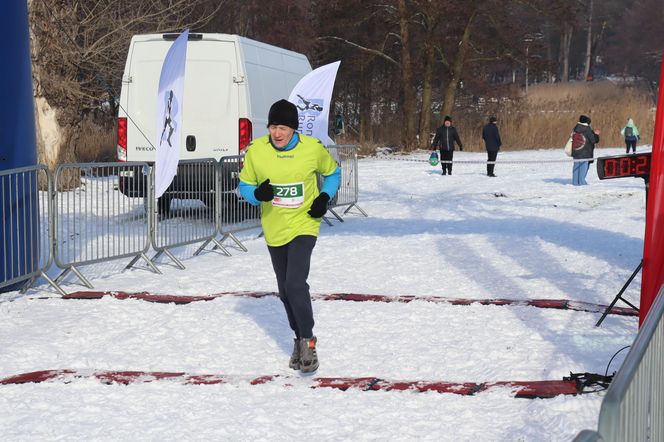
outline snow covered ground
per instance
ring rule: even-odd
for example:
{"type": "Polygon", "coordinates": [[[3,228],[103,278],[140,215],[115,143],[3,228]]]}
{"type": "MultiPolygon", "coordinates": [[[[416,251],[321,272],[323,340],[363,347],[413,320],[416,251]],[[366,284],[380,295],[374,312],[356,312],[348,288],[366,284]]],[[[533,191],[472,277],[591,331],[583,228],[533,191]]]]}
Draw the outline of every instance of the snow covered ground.
{"type": "MultiPolygon", "coordinates": [[[[22,296],[15,292],[0,295],[0,378],[31,371],[52,369],[177,371],[247,377],[276,374],[295,377],[287,388],[279,384],[251,385],[245,382],[213,385],[187,385],[166,381],[108,386],[94,379],[0,386],[0,440],[41,440],[335,440],[568,441],[583,428],[595,429],[603,393],[540,399],[515,399],[507,386],[464,397],[452,394],[321,389],[309,389],[306,378],[287,368],[292,339],[279,299],[224,298],[184,305],[157,304],[136,300],[63,300],[45,284],[22,296]]],[[[309,283],[312,293],[354,292],[367,294],[520,299],[566,299],[608,305],[642,258],[645,197],[643,180],[631,178],[599,181],[592,164],[587,187],[571,186],[571,163],[546,163],[566,159],[561,151],[501,152],[498,161],[535,161],[530,163],[496,165],[496,178],[486,177],[483,164],[455,164],[453,176],[443,176],[424,161],[428,153],[359,160],[360,205],[370,216],[366,219],[355,212],[331,227],[323,225],[313,258],[309,283]]],[[[314,307],[321,365],[315,377],[371,376],[397,380],[472,382],[560,379],[572,372],[604,373],[613,354],[634,340],[638,318],[610,315],[598,329],[595,324],[600,314],[519,306],[457,306],[417,301],[410,304],[332,301],[315,301],[314,307]]],[[[141,267],[123,273],[124,260],[82,268],[97,290],[142,291],[165,294],[196,295],[228,291],[271,291],[277,289],[264,240],[255,231],[241,234],[248,253],[232,248],[232,258],[213,251],[191,258],[197,244],[175,251],[188,269],[180,271],[164,257],[160,262],[161,276],[141,267]]],[[[640,275],[623,296],[638,303],[640,275]]],[[[485,160],[485,154],[458,152],[454,160],[485,160]]],[[[69,292],[85,289],[71,276],[63,287],[69,292]]],[[[622,154],[624,149],[597,149],[596,156],[622,154]]],[[[622,351],[607,370],[616,371],[627,353],[622,351]]]]}

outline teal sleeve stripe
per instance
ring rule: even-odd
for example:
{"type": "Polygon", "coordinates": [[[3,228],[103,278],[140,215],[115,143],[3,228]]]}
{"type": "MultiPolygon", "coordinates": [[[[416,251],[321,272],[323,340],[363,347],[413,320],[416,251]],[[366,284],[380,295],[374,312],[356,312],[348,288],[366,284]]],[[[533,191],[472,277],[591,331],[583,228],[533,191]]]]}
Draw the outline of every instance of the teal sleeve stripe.
{"type": "Polygon", "coordinates": [[[323,183],[321,189],[321,193],[324,192],[330,196],[331,200],[336,194],[340,184],[341,174],[341,169],[338,165],[333,173],[323,177],[323,183]]]}
{"type": "Polygon", "coordinates": [[[240,181],[239,189],[241,195],[246,201],[255,206],[259,206],[260,202],[255,198],[254,191],[256,190],[257,186],[240,181]]]}

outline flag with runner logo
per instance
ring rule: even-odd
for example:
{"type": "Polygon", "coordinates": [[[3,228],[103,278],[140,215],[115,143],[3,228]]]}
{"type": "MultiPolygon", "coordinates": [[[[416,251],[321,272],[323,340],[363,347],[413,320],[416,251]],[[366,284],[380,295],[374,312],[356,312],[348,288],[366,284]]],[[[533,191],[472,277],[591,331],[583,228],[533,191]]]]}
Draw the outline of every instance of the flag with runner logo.
{"type": "Polygon", "coordinates": [[[290,95],[288,100],[296,105],[298,109],[299,119],[299,127],[298,132],[318,138],[325,144],[334,144],[328,135],[328,121],[329,111],[334,84],[340,61],[338,61],[320,67],[310,72],[301,79],[294,88],[290,95]]]}
{"type": "Polygon", "coordinates": [[[180,155],[181,124],[182,118],[182,102],[183,96],[186,53],[189,30],[185,29],[173,43],[167,53],[162,66],[159,83],[157,99],[157,116],[155,176],[155,197],[159,198],[168,188],[176,174],[180,155]]]}

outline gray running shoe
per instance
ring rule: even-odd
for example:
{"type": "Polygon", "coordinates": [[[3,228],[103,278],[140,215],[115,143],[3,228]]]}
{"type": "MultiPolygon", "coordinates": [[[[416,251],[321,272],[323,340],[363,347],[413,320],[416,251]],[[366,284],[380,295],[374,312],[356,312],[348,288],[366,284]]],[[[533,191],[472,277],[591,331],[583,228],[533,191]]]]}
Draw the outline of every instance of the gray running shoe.
{"type": "Polygon", "coordinates": [[[289,361],[289,366],[291,369],[298,370],[300,369],[300,346],[299,339],[295,338],[294,339],[294,346],[292,354],[289,361]]]}
{"type": "Polygon", "coordinates": [[[300,371],[304,373],[308,373],[316,371],[319,366],[319,363],[316,350],[316,344],[317,340],[315,336],[311,338],[301,338],[300,341],[300,362],[299,360],[300,371]]]}

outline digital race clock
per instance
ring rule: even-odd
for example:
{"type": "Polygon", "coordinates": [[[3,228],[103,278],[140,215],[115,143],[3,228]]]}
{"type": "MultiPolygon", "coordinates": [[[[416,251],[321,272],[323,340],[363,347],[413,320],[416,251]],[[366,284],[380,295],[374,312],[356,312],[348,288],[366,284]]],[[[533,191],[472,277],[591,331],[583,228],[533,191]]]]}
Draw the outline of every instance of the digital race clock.
{"type": "Polygon", "coordinates": [[[597,172],[599,179],[605,179],[625,177],[637,177],[646,178],[649,176],[651,163],[651,152],[608,157],[601,157],[597,158],[597,172]]]}

